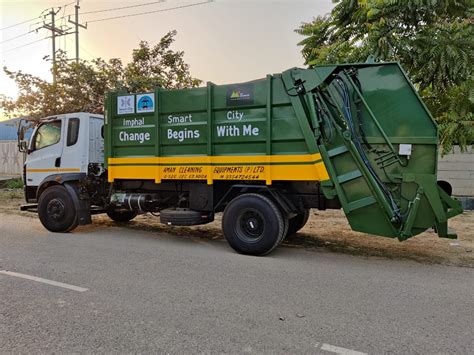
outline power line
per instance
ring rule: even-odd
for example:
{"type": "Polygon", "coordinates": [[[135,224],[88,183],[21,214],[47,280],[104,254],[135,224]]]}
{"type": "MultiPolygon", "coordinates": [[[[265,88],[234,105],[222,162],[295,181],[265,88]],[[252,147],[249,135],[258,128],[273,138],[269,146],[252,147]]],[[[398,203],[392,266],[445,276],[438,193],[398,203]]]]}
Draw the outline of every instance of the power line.
{"type": "Polygon", "coordinates": [[[120,10],[138,7],[146,6],[165,2],[165,0],[159,0],[161,1],[157,1],[141,4],[133,5],[115,8],[114,8],[99,10],[84,12],[80,13],[83,15],[96,13],[112,11],[120,10]]]}
{"type": "MultiPolygon", "coordinates": [[[[158,1],[157,1],[141,4],[126,6],[122,7],[105,9],[99,10],[90,11],[86,12],[82,12],[81,15],[91,14],[105,12],[121,10],[126,9],[139,7],[151,5],[165,2],[167,0],[160,0],[158,1]]],[[[75,14],[68,14],[58,18],[61,19],[74,15],[75,14]]]]}
{"type": "MultiPolygon", "coordinates": [[[[86,12],[82,12],[81,15],[91,14],[105,12],[121,10],[126,9],[139,7],[151,5],[165,2],[167,0],[160,0],[158,1],[157,1],[141,4],[126,6],[122,7],[105,9],[99,10],[90,11],[86,12]]],[[[68,14],[58,19],[62,19],[62,18],[71,16],[74,14],[68,14]]]]}
{"type": "Polygon", "coordinates": [[[37,19],[41,17],[39,16],[34,18],[18,23],[2,28],[0,28],[0,31],[15,27],[32,21],[37,19]]]}
{"type": "Polygon", "coordinates": [[[131,17],[135,16],[152,14],[154,13],[165,12],[173,10],[191,7],[206,4],[214,1],[212,0],[207,0],[207,1],[196,3],[178,6],[170,8],[163,9],[152,11],[140,13],[125,15],[106,18],[87,21],[87,23],[91,23],[104,21],[123,18],[131,17]]]}
{"type": "MultiPolygon", "coordinates": [[[[37,19],[40,19],[44,11],[39,16],[32,18],[28,20],[23,21],[6,27],[0,28],[0,31],[12,28],[29,22],[33,21],[37,19]]],[[[62,6],[62,7],[66,7],[70,5],[75,4],[75,2],[73,2],[63,5],[62,6]]],[[[39,21],[35,23],[31,25],[33,25],[38,24],[43,22],[41,21],[39,21]]]]}
{"type": "Polygon", "coordinates": [[[25,36],[30,34],[31,33],[35,31],[30,31],[25,33],[24,33],[20,35],[7,39],[0,42],[0,44],[1,44],[17,39],[25,36]]]}
{"type": "Polygon", "coordinates": [[[2,52],[2,53],[6,53],[15,50],[31,45],[42,41],[48,39],[52,37],[46,37],[41,39],[40,39],[23,45],[12,48],[2,52]]]}
{"type": "MultiPolygon", "coordinates": [[[[201,2],[183,5],[169,8],[139,13],[118,16],[99,19],[88,21],[88,23],[99,22],[117,19],[137,16],[170,11],[207,4],[215,0],[207,0],[201,2]]],[[[165,0],[156,1],[147,3],[115,8],[86,12],[81,14],[87,14],[119,10],[155,4],[165,2],[165,0]]],[[[7,53],[54,37],[52,35],[44,38],[2,51],[2,53],[7,53]]],[[[18,23],[5,27],[0,29],[0,31],[33,21],[42,17],[40,16],[18,23]]],[[[38,29],[31,30],[26,33],[17,36],[0,42],[1,43],[7,42],[27,35],[38,30],[38,29]]],[[[62,34],[70,34],[65,31],[57,28],[54,29],[62,34]]],[[[72,2],[59,7],[58,11],[63,7],[65,7],[76,3],[77,2],[72,2]]],[[[50,25],[43,24],[45,25],[40,28],[44,27],[50,30],[52,29],[50,25]]],[[[43,20],[30,25],[31,26],[44,22],[43,20]]],[[[63,15],[59,20],[71,15],[63,15]]],[[[49,12],[48,15],[52,15],[49,12]]],[[[84,50],[86,49],[81,46],[84,50]]]]}
{"type": "MultiPolygon", "coordinates": [[[[24,33],[16,36],[2,41],[0,43],[1,44],[12,41],[13,40],[24,37],[34,32],[39,32],[37,31],[43,27],[39,27],[24,33]]],[[[44,10],[39,16],[28,20],[11,25],[0,29],[0,31],[3,30],[15,27],[35,20],[41,18],[43,14],[46,10],[44,10]]],[[[32,24],[30,24],[30,28],[35,25],[42,23],[44,23],[44,19],[36,22],[32,24]]],[[[64,12],[66,8],[66,7],[72,4],[74,4],[77,2],[72,2],[61,6],[64,7],[64,12]]],[[[61,9],[61,7],[58,8],[61,9]]]]}
{"type": "Polygon", "coordinates": [[[30,24],[30,29],[31,27],[32,26],[43,23],[44,22],[44,18],[43,20],[35,22],[36,23],[30,24]]]}
{"type": "Polygon", "coordinates": [[[39,28],[35,28],[37,29],[34,29],[20,35],[18,35],[14,37],[1,41],[0,44],[8,42],[16,39],[19,38],[23,37],[31,33],[36,32],[37,32],[39,28]]]}
{"type": "Polygon", "coordinates": [[[76,4],[76,1],[75,1],[68,3],[61,6],[62,7],[66,7],[70,5],[76,4]]]}

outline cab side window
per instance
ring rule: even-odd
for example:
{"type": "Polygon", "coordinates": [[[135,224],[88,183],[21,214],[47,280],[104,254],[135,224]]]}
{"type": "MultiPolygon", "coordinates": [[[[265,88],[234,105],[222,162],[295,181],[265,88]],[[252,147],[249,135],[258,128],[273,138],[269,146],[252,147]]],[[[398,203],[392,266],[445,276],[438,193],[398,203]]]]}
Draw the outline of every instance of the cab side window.
{"type": "Polygon", "coordinates": [[[80,120],[77,118],[70,118],[68,121],[67,142],[67,146],[71,146],[77,143],[79,132],[80,120]]]}
{"type": "Polygon", "coordinates": [[[41,125],[38,129],[35,136],[34,145],[35,150],[41,149],[48,146],[53,145],[59,142],[61,137],[61,121],[51,121],[53,122],[48,122],[41,125]]]}

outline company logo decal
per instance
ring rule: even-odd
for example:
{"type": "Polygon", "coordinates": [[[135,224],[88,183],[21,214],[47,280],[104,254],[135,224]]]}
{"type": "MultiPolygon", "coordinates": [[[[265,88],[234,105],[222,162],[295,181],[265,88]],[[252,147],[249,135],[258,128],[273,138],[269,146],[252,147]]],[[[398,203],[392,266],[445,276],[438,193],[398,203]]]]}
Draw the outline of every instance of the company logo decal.
{"type": "Polygon", "coordinates": [[[118,96],[117,99],[117,114],[121,115],[122,114],[132,114],[135,112],[134,107],[134,95],[129,95],[125,96],[118,96]]]}
{"type": "Polygon", "coordinates": [[[227,87],[226,103],[228,106],[249,105],[254,104],[254,88],[253,84],[241,84],[239,85],[231,85],[227,87]]]}
{"type": "Polygon", "coordinates": [[[234,100],[241,99],[250,99],[250,94],[242,91],[238,89],[234,89],[231,94],[230,99],[234,100]]]}
{"type": "Polygon", "coordinates": [[[154,112],[154,95],[155,94],[152,93],[148,94],[143,94],[137,95],[137,103],[136,112],[139,113],[150,112],[154,112]]]}

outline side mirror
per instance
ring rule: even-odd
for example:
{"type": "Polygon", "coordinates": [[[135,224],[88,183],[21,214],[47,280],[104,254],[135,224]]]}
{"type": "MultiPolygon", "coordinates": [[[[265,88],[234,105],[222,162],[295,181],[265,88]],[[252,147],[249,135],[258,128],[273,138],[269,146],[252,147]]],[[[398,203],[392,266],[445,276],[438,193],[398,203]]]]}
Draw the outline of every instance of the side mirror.
{"type": "Polygon", "coordinates": [[[18,150],[21,152],[27,152],[28,154],[32,151],[29,147],[29,142],[27,138],[25,138],[27,131],[33,129],[38,123],[38,122],[25,119],[22,118],[18,123],[17,136],[17,140],[18,150]]]}
{"type": "Polygon", "coordinates": [[[24,140],[20,140],[18,144],[19,151],[22,152],[28,152],[29,154],[28,147],[28,141],[24,140]]]}
{"type": "Polygon", "coordinates": [[[25,131],[25,124],[26,120],[22,119],[19,120],[17,131],[17,139],[18,149],[20,152],[24,152],[27,151],[27,143],[24,139],[25,131]]]}

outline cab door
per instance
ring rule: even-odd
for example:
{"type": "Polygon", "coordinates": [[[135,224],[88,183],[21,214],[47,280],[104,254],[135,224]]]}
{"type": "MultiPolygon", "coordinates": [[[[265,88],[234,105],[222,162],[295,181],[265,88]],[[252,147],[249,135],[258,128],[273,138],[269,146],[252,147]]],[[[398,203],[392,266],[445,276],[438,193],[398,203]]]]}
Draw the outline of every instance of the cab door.
{"type": "Polygon", "coordinates": [[[76,115],[72,115],[63,120],[65,126],[63,130],[65,139],[64,140],[59,173],[72,173],[87,172],[88,159],[87,154],[88,153],[87,138],[88,131],[87,118],[82,114],[78,114],[76,115]]]}
{"type": "Polygon", "coordinates": [[[26,187],[38,187],[41,182],[48,176],[57,172],[60,167],[62,154],[64,137],[63,130],[63,119],[47,120],[40,124],[36,129],[31,139],[27,158],[25,163],[26,183],[26,187]]]}

